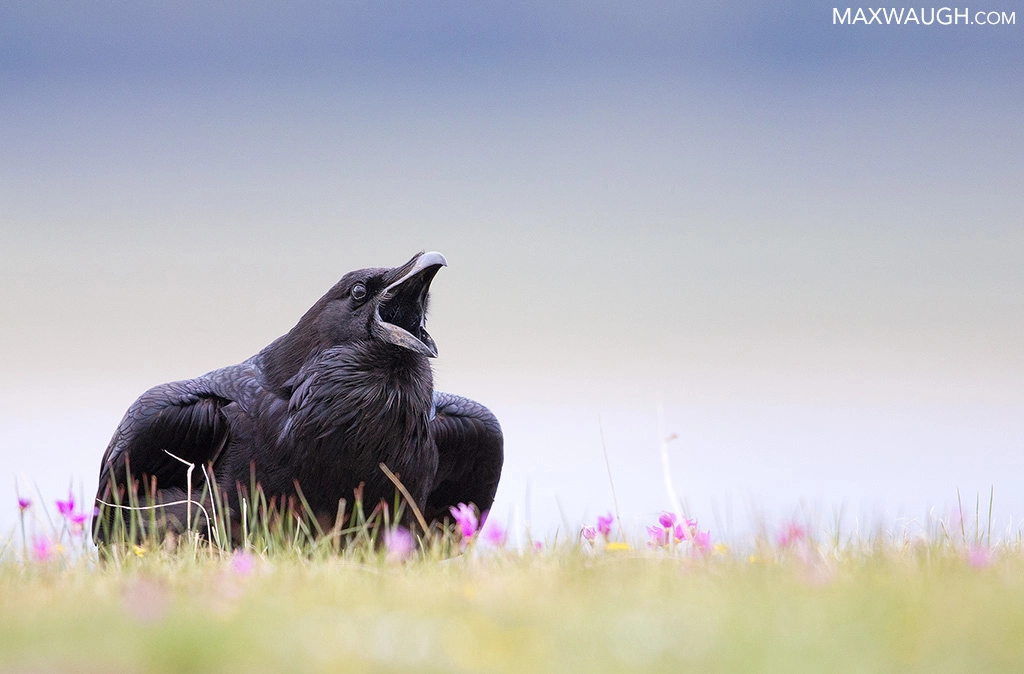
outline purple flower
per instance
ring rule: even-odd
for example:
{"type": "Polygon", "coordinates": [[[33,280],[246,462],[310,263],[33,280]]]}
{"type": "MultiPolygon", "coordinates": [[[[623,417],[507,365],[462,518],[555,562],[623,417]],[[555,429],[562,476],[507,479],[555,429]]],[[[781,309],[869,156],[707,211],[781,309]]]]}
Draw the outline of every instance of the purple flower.
{"type": "Polygon", "coordinates": [[[967,559],[968,565],[974,568],[986,568],[991,562],[991,558],[987,549],[980,547],[975,547],[968,552],[967,559]]]}
{"type": "Polygon", "coordinates": [[[661,547],[666,547],[669,543],[669,530],[658,526],[647,526],[646,529],[649,536],[648,547],[653,549],[661,547]]]}
{"type": "Polygon", "coordinates": [[[707,553],[711,551],[710,529],[702,532],[698,531],[693,537],[693,544],[697,550],[703,553],[707,553]]]}
{"type": "Polygon", "coordinates": [[[673,531],[674,538],[678,542],[683,541],[688,539],[692,540],[697,533],[698,519],[684,519],[674,526],[673,531]]]}
{"type": "Polygon", "coordinates": [[[597,521],[597,531],[607,540],[610,536],[612,524],[614,520],[610,512],[605,516],[598,516],[597,521]]]}
{"type": "Polygon", "coordinates": [[[244,550],[236,550],[232,556],[231,565],[231,569],[236,575],[243,576],[249,576],[255,569],[256,561],[255,556],[248,551],[244,550]]]}
{"type": "Polygon", "coordinates": [[[27,509],[31,506],[31,500],[24,498],[18,498],[18,505],[21,512],[27,509]]]}
{"type": "Polygon", "coordinates": [[[675,541],[680,542],[688,539],[692,539],[696,532],[697,520],[693,519],[679,518],[675,513],[664,511],[659,518],[659,524],[665,531],[666,546],[670,537],[674,537],[675,541]]]}
{"type": "Polygon", "coordinates": [[[589,542],[593,542],[598,531],[593,527],[584,525],[581,529],[581,534],[583,538],[589,542]]]}
{"type": "Polygon", "coordinates": [[[504,528],[495,521],[491,520],[483,527],[482,534],[483,538],[490,544],[496,547],[502,547],[505,545],[507,536],[504,528]]]}
{"type": "Polygon", "coordinates": [[[782,533],[780,533],[777,539],[778,546],[781,548],[787,548],[806,539],[807,533],[806,529],[795,522],[790,522],[782,533]]]}
{"type": "Polygon", "coordinates": [[[33,557],[39,562],[46,562],[55,554],[56,547],[50,539],[44,536],[41,537],[33,536],[33,557]]]}
{"type": "Polygon", "coordinates": [[[386,531],[383,538],[384,544],[387,551],[387,561],[392,562],[401,562],[409,558],[412,554],[415,548],[415,541],[413,536],[409,530],[400,526],[398,526],[393,529],[386,531]]]}
{"type": "Polygon", "coordinates": [[[450,511],[455,521],[460,529],[461,534],[464,539],[469,539],[476,533],[478,524],[478,518],[472,506],[464,503],[460,503],[456,506],[450,507],[450,511]]]}
{"type": "Polygon", "coordinates": [[[85,524],[89,517],[84,513],[73,513],[67,518],[71,524],[71,531],[73,535],[78,536],[84,532],[85,524]]]}
{"type": "Polygon", "coordinates": [[[56,504],[59,514],[65,517],[69,517],[74,513],[75,507],[75,501],[73,493],[69,492],[68,499],[66,500],[56,500],[56,504]]]}

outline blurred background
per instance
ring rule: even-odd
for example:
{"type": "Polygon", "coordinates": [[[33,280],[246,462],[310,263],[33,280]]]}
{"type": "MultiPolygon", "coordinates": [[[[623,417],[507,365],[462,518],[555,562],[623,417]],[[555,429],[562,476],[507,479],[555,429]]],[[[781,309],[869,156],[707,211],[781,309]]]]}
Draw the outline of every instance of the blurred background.
{"type": "Polygon", "coordinates": [[[761,520],[813,516],[867,529],[951,513],[961,492],[967,512],[994,493],[997,530],[1016,529],[1024,504],[1024,142],[1021,127],[1024,7],[1013,1],[982,9],[1015,13],[1015,25],[835,26],[831,7],[771,0],[692,9],[677,3],[292,3],[102,2],[3,4],[0,14],[0,535],[16,527],[15,491],[51,502],[71,488],[91,499],[102,453],[125,409],[146,388],[243,360],[285,332],[345,271],[398,264],[421,249],[442,251],[451,264],[434,280],[430,329],[441,351],[435,366],[437,387],[478,399],[496,411],[506,433],[506,469],[493,516],[544,537],[613,509],[605,449],[623,521],[637,531],[669,505],[659,447],[666,436],[674,489],[718,541],[738,536],[761,520]]]}

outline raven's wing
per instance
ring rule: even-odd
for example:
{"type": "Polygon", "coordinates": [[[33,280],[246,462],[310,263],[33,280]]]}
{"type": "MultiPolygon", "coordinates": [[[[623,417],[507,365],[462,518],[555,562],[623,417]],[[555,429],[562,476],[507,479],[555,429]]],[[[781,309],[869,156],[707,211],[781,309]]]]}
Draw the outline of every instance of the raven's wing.
{"type": "MultiPolygon", "coordinates": [[[[200,378],[159,385],[149,390],[131,405],[115,432],[101,462],[97,499],[110,499],[112,490],[136,479],[156,480],[158,489],[174,488],[187,489],[188,466],[170,455],[174,455],[199,467],[216,460],[228,440],[229,423],[222,409],[232,401],[214,392],[211,381],[200,378]]],[[[197,474],[192,480],[197,484],[200,479],[197,474]]]]}
{"type": "Polygon", "coordinates": [[[474,401],[447,393],[434,392],[436,415],[429,425],[439,453],[438,473],[432,490],[429,495],[424,513],[428,522],[449,516],[449,508],[459,503],[474,503],[482,513],[490,509],[497,489],[503,462],[503,435],[496,417],[484,406],[474,401]]]}

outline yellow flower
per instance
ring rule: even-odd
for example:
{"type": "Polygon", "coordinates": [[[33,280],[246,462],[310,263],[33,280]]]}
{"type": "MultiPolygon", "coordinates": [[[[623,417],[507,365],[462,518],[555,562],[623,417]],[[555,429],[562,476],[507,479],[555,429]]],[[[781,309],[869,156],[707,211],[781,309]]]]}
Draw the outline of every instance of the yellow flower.
{"type": "Polygon", "coordinates": [[[715,553],[720,555],[724,555],[728,554],[729,550],[729,545],[722,543],[716,543],[713,548],[715,553]]]}
{"type": "Polygon", "coordinates": [[[146,554],[147,550],[144,546],[138,545],[134,545],[133,550],[135,554],[138,558],[142,558],[146,554]]]}
{"type": "Polygon", "coordinates": [[[605,547],[606,550],[611,551],[627,551],[631,549],[631,547],[628,543],[622,542],[609,542],[605,547]]]}
{"type": "Polygon", "coordinates": [[[755,563],[759,560],[758,559],[756,555],[751,554],[748,558],[748,562],[751,564],[755,563]]]}

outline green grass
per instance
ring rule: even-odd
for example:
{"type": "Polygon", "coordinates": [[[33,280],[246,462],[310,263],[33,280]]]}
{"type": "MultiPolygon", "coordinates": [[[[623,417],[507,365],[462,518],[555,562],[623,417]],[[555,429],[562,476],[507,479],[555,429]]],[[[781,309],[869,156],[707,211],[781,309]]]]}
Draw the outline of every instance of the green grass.
{"type": "Polygon", "coordinates": [[[389,563],[377,548],[364,542],[342,549],[283,541],[254,555],[256,566],[246,573],[232,553],[182,539],[174,553],[152,543],[143,550],[124,545],[99,563],[96,552],[66,536],[67,550],[44,562],[22,559],[20,544],[11,541],[0,557],[0,670],[19,672],[243,672],[247,671],[372,672],[975,672],[1024,671],[1024,553],[1018,541],[998,542],[972,566],[965,540],[941,532],[913,541],[868,540],[841,546],[805,540],[784,549],[767,539],[741,553],[721,548],[705,556],[687,549],[650,551],[641,542],[618,552],[565,541],[538,552],[480,547],[447,559],[459,543],[450,531],[438,537],[433,548],[404,563],[389,563]]]}

